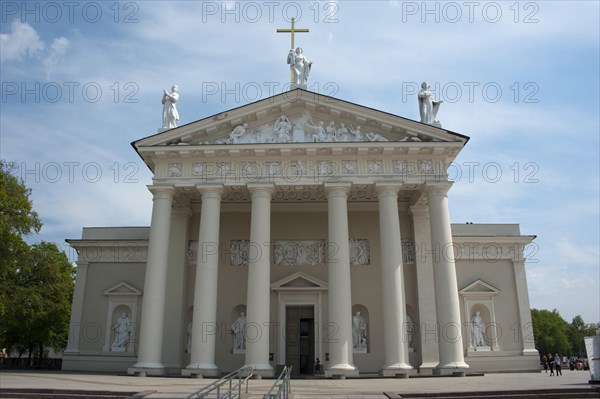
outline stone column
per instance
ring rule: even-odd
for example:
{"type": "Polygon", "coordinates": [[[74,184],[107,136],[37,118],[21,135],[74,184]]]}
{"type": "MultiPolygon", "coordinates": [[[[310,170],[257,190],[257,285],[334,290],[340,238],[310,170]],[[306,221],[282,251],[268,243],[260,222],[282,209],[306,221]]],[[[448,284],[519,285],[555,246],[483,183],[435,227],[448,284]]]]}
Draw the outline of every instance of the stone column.
{"type": "MultiPolygon", "coordinates": [[[[438,331],[438,327],[436,317],[434,274],[433,269],[431,235],[429,212],[427,206],[411,206],[410,209],[413,219],[413,223],[415,247],[415,258],[417,277],[417,286],[419,321],[418,329],[415,330],[420,338],[420,352],[421,364],[419,367],[419,373],[431,373],[439,362],[438,331]]],[[[416,340],[412,340],[414,345],[416,340]]]]}
{"type": "Polygon", "coordinates": [[[248,185],[252,203],[251,212],[251,226],[249,252],[246,327],[246,355],[245,359],[246,365],[255,367],[255,374],[268,377],[273,376],[274,372],[269,362],[269,333],[270,311],[270,250],[271,197],[274,191],[274,184],[263,184],[257,183],[248,185]]]}
{"type": "Polygon", "coordinates": [[[349,239],[347,199],[352,183],[325,183],[324,187],[328,200],[328,251],[329,255],[328,262],[328,277],[329,289],[328,293],[329,307],[329,322],[337,333],[332,335],[329,345],[330,358],[326,376],[340,375],[345,376],[358,376],[358,369],[353,365],[352,330],[351,274],[350,269],[349,239]]]}
{"type": "Polygon", "coordinates": [[[171,222],[171,233],[169,239],[169,269],[166,284],[168,295],[166,299],[165,327],[169,336],[164,340],[163,361],[166,368],[173,369],[180,369],[186,365],[183,361],[183,346],[182,339],[187,336],[181,329],[185,331],[184,322],[184,297],[185,275],[187,263],[188,229],[189,222],[192,212],[187,201],[176,197],[172,211],[171,222]],[[172,326],[177,326],[175,330],[172,326]]]}
{"type": "Polygon", "coordinates": [[[404,274],[398,204],[398,191],[401,185],[393,184],[383,184],[375,183],[379,204],[380,243],[381,259],[381,268],[383,303],[383,326],[385,361],[382,371],[382,376],[394,376],[398,374],[404,374],[412,368],[405,360],[407,356],[406,350],[407,344],[404,334],[406,309],[403,286],[404,274]]]}
{"type": "Polygon", "coordinates": [[[77,259],[76,278],[72,303],[72,309],[70,317],[69,336],[67,347],[64,352],[64,354],[79,354],[79,341],[81,330],[81,323],[83,307],[85,292],[85,288],[89,263],[88,261],[77,259]]]}
{"type": "Polygon", "coordinates": [[[223,189],[221,185],[196,186],[201,193],[202,199],[198,244],[194,294],[194,303],[192,321],[192,334],[190,364],[182,371],[182,375],[215,376],[220,374],[215,362],[215,355],[217,331],[217,298],[219,255],[220,209],[223,189]]]}
{"type": "Polygon", "coordinates": [[[452,185],[448,183],[436,185],[430,185],[426,187],[430,217],[430,223],[433,251],[433,263],[436,311],[439,331],[439,362],[438,369],[465,369],[469,367],[464,361],[461,321],[455,262],[452,244],[452,237],[447,198],[447,192],[452,185]]]}
{"type": "Polygon", "coordinates": [[[538,356],[538,352],[535,348],[533,336],[533,329],[531,317],[531,313],[527,285],[524,263],[524,259],[522,257],[522,251],[518,251],[519,258],[513,261],[513,265],[518,306],[521,337],[523,345],[523,355],[533,355],[538,356]]]}
{"type": "Polygon", "coordinates": [[[140,336],[137,362],[132,368],[128,369],[128,374],[154,374],[159,375],[165,373],[162,357],[167,272],[168,264],[168,253],[171,217],[171,212],[174,190],[173,186],[148,186],[153,195],[153,206],[144,284],[143,305],[140,327],[140,336]]]}

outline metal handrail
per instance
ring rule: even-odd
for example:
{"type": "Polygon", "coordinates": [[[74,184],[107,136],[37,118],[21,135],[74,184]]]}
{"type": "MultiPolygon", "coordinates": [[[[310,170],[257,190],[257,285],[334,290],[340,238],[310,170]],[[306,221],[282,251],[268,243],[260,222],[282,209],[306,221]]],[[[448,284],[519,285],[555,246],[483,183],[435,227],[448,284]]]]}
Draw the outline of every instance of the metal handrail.
{"type": "Polygon", "coordinates": [[[268,393],[263,396],[263,399],[288,399],[290,395],[291,391],[290,379],[292,366],[285,366],[281,373],[271,388],[268,393]],[[276,393],[272,393],[277,385],[278,387],[276,393]]]}
{"type": "Polygon", "coordinates": [[[248,381],[252,376],[255,369],[251,366],[244,366],[237,370],[226,375],[218,380],[186,397],[186,399],[201,399],[206,398],[208,394],[213,393],[216,389],[216,399],[228,399],[241,398],[242,392],[242,387],[245,382],[245,393],[248,393],[248,381]],[[221,393],[221,388],[225,389],[223,393],[221,393]],[[237,379],[237,384],[233,381],[237,379]],[[246,376],[242,378],[245,373],[246,371],[246,376]],[[227,388],[223,386],[227,384],[227,388]],[[233,392],[237,390],[237,394],[233,392]]]}

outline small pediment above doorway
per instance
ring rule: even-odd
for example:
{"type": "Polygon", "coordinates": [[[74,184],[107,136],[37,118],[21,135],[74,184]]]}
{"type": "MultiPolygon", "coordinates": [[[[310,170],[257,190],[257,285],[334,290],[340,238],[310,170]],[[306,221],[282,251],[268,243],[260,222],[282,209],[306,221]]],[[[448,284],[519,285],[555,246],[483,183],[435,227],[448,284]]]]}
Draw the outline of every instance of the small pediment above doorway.
{"type": "Polygon", "coordinates": [[[271,289],[274,291],[302,291],[306,290],[315,291],[323,291],[328,289],[327,283],[317,278],[302,272],[296,272],[286,277],[271,284],[271,289]]]}
{"type": "Polygon", "coordinates": [[[474,282],[468,285],[459,291],[459,295],[471,297],[476,296],[480,296],[491,297],[499,293],[500,290],[480,279],[479,279],[474,282]]]}
{"type": "Polygon", "coordinates": [[[109,296],[113,296],[117,295],[122,296],[138,296],[142,295],[142,291],[138,289],[132,285],[124,281],[122,281],[110,287],[103,291],[103,294],[109,296]]]}

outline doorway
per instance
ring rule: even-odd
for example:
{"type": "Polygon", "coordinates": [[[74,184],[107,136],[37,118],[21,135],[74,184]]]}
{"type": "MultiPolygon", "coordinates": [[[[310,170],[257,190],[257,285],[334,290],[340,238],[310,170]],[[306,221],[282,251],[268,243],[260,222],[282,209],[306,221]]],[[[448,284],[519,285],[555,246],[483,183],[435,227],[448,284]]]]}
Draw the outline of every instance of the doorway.
{"type": "Polygon", "coordinates": [[[286,306],[286,340],[285,345],[286,361],[286,365],[292,366],[292,375],[296,376],[309,375],[314,374],[315,347],[314,314],[314,306],[286,306]]]}

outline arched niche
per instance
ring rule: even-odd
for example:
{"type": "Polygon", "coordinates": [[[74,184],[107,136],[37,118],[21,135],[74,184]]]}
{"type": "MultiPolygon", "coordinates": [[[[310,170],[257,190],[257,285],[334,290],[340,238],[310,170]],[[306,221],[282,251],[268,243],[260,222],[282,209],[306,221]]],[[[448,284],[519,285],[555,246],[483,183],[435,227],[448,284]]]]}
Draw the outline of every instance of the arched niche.
{"type": "Polygon", "coordinates": [[[463,299],[464,309],[464,320],[467,326],[468,337],[467,354],[476,352],[495,351],[499,351],[499,336],[496,322],[494,304],[494,298],[500,291],[496,288],[482,280],[478,280],[461,289],[459,293],[463,299]],[[482,324],[484,345],[476,345],[475,342],[476,331],[482,324]]]}
{"type": "Polygon", "coordinates": [[[353,353],[360,354],[370,353],[370,347],[369,340],[371,336],[370,333],[370,322],[368,309],[364,305],[358,304],[352,305],[352,339],[353,353]]]}

